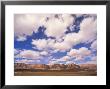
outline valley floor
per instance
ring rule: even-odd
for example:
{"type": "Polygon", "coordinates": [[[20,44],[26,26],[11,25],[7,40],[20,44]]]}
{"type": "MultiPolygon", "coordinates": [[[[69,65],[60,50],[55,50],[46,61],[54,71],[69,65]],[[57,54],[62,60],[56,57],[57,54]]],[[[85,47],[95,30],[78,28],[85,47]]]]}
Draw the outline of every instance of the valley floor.
{"type": "Polygon", "coordinates": [[[56,71],[58,72],[54,71],[48,71],[42,72],[44,71],[38,72],[34,71],[36,72],[26,71],[21,72],[23,71],[17,71],[13,73],[15,74],[13,75],[18,76],[97,76],[97,72],[95,71],[76,71],[78,72],[70,71],[71,72],[65,71],[56,71]]]}

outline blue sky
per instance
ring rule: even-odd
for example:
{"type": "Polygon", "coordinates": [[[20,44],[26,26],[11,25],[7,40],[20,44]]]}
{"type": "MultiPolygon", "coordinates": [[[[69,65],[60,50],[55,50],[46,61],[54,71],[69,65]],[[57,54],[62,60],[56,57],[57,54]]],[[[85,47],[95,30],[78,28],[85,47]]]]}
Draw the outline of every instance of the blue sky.
{"type": "Polygon", "coordinates": [[[66,64],[70,63],[83,64],[96,64],[97,58],[97,16],[94,14],[15,14],[14,17],[14,35],[15,33],[14,40],[14,57],[15,63],[19,63],[36,64],[66,64]]]}

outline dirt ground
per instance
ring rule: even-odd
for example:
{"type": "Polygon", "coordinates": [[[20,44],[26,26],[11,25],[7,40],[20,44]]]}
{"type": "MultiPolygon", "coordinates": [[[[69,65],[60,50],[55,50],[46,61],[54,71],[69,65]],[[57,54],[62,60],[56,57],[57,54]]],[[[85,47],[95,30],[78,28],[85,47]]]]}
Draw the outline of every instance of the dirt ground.
{"type": "Polygon", "coordinates": [[[18,71],[13,74],[16,76],[97,76],[97,73],[94,71],[84,71],[72,72],[74,71],[70,72],[65,71],[63,72],[64,71],[60,71],[54,72],[55,71],[49,72],[51,71],[47,72],[32,72],[28,71],[30,72],[26,71],[20,72],[22,71],[18,72],[18,71]]]}

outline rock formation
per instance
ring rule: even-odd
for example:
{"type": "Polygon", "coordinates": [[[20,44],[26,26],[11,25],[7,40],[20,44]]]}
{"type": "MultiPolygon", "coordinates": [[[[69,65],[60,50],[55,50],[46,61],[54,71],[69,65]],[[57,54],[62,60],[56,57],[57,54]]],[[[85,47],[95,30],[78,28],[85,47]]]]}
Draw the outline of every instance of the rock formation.
{"type": "Polygon", "coordinates": [[[77,65],[73,63],[71,64],[54,64],[50,65],[42,64],[29,64],[19,63],[15,63],[14,66],[15,70],[19,69],[23,70],[22,69],[37,70],[76,70],[74,71],[82,70],[86,71],[91,70],[96,70],[97,68],[98,67],[94,64],[85,64],[77,65]]]}

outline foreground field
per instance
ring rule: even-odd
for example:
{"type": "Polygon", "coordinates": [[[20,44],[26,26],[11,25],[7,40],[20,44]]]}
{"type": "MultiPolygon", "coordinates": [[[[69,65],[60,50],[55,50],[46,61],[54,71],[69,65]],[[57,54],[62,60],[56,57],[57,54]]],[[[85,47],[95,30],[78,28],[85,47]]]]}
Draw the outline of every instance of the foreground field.
{"type": "Polygon", "coordinates": [[[55,71],[49,72],[51,71],[47,72],[46,71],[44,72],[37,72],[23,71],[24,72],[19,71],[18,73],[18,71],[13,74],[16,76],[95,76],[98,74],[94,71],[82,71],[72,72],[74,71],[70,72],[65,71],[61,71],[53,72],[55,71]]]}

